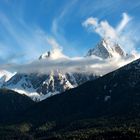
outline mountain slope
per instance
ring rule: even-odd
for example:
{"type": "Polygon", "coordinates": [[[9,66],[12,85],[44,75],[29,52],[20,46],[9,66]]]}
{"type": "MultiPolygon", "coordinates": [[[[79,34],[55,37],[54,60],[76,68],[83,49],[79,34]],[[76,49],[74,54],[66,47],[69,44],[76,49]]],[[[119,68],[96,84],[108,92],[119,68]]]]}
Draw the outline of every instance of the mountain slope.
{"type": "Polygon", "coordinates": [[[20,95],[20,94],[15,92],[11,90],[4,89],[0,89],[0,122],[6,121],[9,122],[11,118],[12,119],[16,117],[17,118],[20,113],[24,111],[30,106],[34,104],[34,102],[28,97],[24,95],[20,95]]]}
{"type": "MultiPolygon", "coordinates": [[[[14,127],[10,127],[10,131],[12,134],[7,131],[8,125],[6,128],[0,127],[3,131],[0,131],[0,137],[7,137],[6,133],[11,138],[13,135],[17,137],[17,134],[14,129],[20,127],[18,131],[20,130],[18,137],[21,138],[21,134],[27,137],[38,139],[88,139],[106,139],[104,140],[113,139],[136,139],[140,137],[140,133],[139,129],[140,125],[140,118],[139,120],[140,112],[140,59],[139,59],[115,71],[95,80],[86,83],[76,88],[68,90],[64,93],[46,99],[29,107],[22,111],[16,120],[20,125],[20,126],[13,121],[14,127]]],[[[5,122],[9,124],[9,121],[5,122]]],[[[3,102],[6,100],[4,98],[3,102]]]]}
{"type": "Polygon", "coordinates": [[[47,74],[40,74],[36,73],[30,74],[18,74],[18,73],[5,83],[4,83],[2,87],[6,88],[11,89],[18,92],[22,94],[24,94],[30,97],[34,100],[35,100],[39,101],[56,94],[63,92],[67,90],[75,87],[89,80],[92,80],[96,78],[97,77],[93,74],[84,74],[73,73],[75,74],[69,73],[62,73],[58,71],[54,71],[47,74]]]}
{"type": "Polygon", "coordinates": [[[121,46],[117,43],[109,39],[102,39],[96,46],[95,48],[90,49],[86,55],[86,57],[93,56],[94,56],[94,55],[103,59],[116,58],[128,58],[126,59],[130,58],[134,58],[137,57],[133,54],[129,54],[125,52],[121,46]]]}
{"type": "Polygon", "coordinates": [[[94,118],[106,116],[116,116],[122,117],[120,116],[138,117],[140,114],[140,93],[138,92],[140,89],[139,82],[140,84],[140,60],[138,60],[123,67],[96,80],[88,82],[74,89],[67,91],[66,92],[47,99],[35,105],[33,108],[29,109],[29,110],[26,117],[31,119],[34,118],[34,121],[60,121],[62,120],[63,122],[73,120],[78,120],[88,118],[94,118]],[[44,111],[43,106],[46,106],[45,110],[44,111]]]}
{"type": "MultiPolygon", "coordinates": [[[[76,73],[66,72],[62,72],[59,70],[52,70],[52,71],[45,73],[47,74],[37,73],[25,73],[27,74],[22,73],[18,73],[14,75],[11,79],[5,82],[2,86],[3,88],[7,88],[15,91],[19,93],[24,94],[30,97],[34,100],[36,101],[40,101],[53,95],[58,94],[70,89],[78,86],[90,80],[96,79],[96,78],[100,76],[96,76],[93,72],[93,74],[89,74],[80,72],[81,73],[74,72],[76,73]]],[[[51,51],[53,52],[48,52],[41,55],[39,58],[40,62],[43,58],[43,60],[47,61],[63,58],[67,58],[59,52],[51,51]]]]}
{"type": "Polygon", "coordinates": [[[14,73],[12,73],[8,71],[4,70],[0,70],[0,86],[4,84],[6,82],[12,77],[16,74],[14,73]]]}

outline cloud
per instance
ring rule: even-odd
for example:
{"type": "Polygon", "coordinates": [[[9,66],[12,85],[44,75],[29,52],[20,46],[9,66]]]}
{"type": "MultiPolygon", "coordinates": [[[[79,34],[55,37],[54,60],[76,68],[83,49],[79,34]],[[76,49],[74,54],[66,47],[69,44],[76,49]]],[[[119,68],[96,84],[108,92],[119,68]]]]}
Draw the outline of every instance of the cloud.
{"type": "Polygon", "coordinates": [[[132,20],[132,19],[128,14],[124,13],[123,12],[123,17],[121,22],[119,24],[116,29],[118,33],[120,32],[127,26],[128,22],[132,20]]]}
{"type": "Polygon", "coordinates": [[[95,32],[101,36],[102,38],[109,39],[107,38],[116,39],[117,37],[117,36],[116,32],[112,26],[111,27],[107,21],[103,21],[99,22],[100,21],[96,18],[91,17],[89,18],[84,22],[83,23],[82,25],[86,27],[89,27],[89,29],[95,32]]]}
{"type": "Polygon", "coordinates": [[[71,58],[67,57],[67,58],[62,57],[55,59],[50,59],[48,58],[34,61],[30,63],[21,65],[17,64],[2,65],[1,64],[0,69],[9,69],[12,71],[16,71],[19,73],[29,74],[34,73],[45,74],[49,74],[53,71],[59,71],[63,73],[84,73],[89,74],[102,75],[106,74],[123,66],[129,63],[135,59],[133,58],[125,59],[119,58],[115,59],[117,58],[107,59],[105,60],[95,56],[91,56],[93,57],[75,57],[71,58]]]}
{"type": "Polygon", "coordinates": [[[98,27],[98,18],[95,18],[91,17],[87,19],[83,24],[83,26],[88,27],[90,25],[94,25],[92,26],[94,29],[98,27]]]}
{"type": "Polygon", "coordinates": [[[0,13],[0,28],[1,32],[0,34],[0,38],[2,38],[0,45],[0,49],[2,50],[2,53],[0,53],[0,57],[6,59],[7,56],[7,59],[12,55],[18,56],[17,59],[11,60],[11,62],[27,63],[26,62],[26,61],[30,61],[40,56],[41,53],[45,51],[51,49],[50,44],[47,39],[50,36],[43,31],[45,30],[43,30],[37,26],[28,24],[23,21],[22,19],[18,18],[12,19],[2,13],[0,13]]]}
{"type": "MultiPolygon", "coordinates": [[[[75,55],[75,56],[77,55],[81,55],[81,53],[76,49],[79,44],[79,40],[78,39],[74,40],[73,38],[73,41],[69,41],[69,37],[67,37],[67,28],[66,26],[72,22],[74,21],[75,10],[76,12],[77,10],[77,5],[79,5],[79,0],[71,0],[71,1],[64,3],[63,7],[62,8],[58,14],[54,18],[52,22],[51,32],[53,37],[57,39],[57,41],[63,45],[64,47],[65,45],[64,50],[67,55],[72,55],[70,56],[75,55]],[[71,53],[68,52],[71,51],[71,53]]],[[[77,18],[76,20],[78,21],[77,18]]],[[[82,45],[81,43],[80,45],[82,45]]]]}
{"type": "Polygon", "coordinates": [[[0,42],[0,48],[1,50],[0,55],[1,63],[27,63],[37,58],[43,53],[47,51],[52,51],[53,57],[51,58],[55,59],[58,57],[67,57],[62,53],[63,49],[64,48],[60,45],[58,43],[50,34],[48,34],[38,26],[32,25],[26,23],[21,19],[16,19],[16,21],[12,20],[8,17],[2,13],[0,13],[0,29],[3,29],[3,31],[4,32],[0,33],[0,38],[1,36],[5,39],[0,42]]]}
{"type": "MultiPolygon", "coordinates": [[[[64,55],[62,51],[63,51],[62,45],[61,47],[54,38],[50,37],[49,38],[48,36],[47,41],[52,48],[50,54],[51,52],[51,58],[50,56],[51,59],[64,58],[68,58],[68,56],[64,55]]],[[[47,51],[47,53],[48,53],[48,52],[47,51]]]]}
{"type": "MultiPolygon", "coordinates": [[[[50,52],[50,56],[48,57],[43,57],[43,59],[37,59],[31,62],[24,64],[20,64],[14,63],[4,64],[0,66],[0,69],[4,69],[9,70],[14,72],[15,71],[19,73],[24,73],[28,74],[35,73],[44,74],[48,74],[52,71],[59,71],[63,73],[71,72],[72,73],[76,72],[79,73],[92,73],[96,75],[103,75],[117,69],[118,68],[134,60],[133,58],[126,59],[118,58],[107,59],[105,60],[101,58],[95,56],[89,57],[69,57],[63,54],[63,48],[53,37],[49,36],[48,36],[43,32],[40,29],[39,31],[43,40],[45,40],[48,44],[52,48],[50,52]]],[[[48,52],[47,52],[43,56],[48,55],[48,52]]],[[[91,18],[91,23],[93,23],[92,19],[91,18]]]]}
{"type": "Polygon", "coordinates": [[[48,43],[52,46],[52,49],[58,51],[56,50],[62,51],[62,47],[58,44],[54,38],[47,38],[48,43]]]}
{"type": "Polygon", "coordinates": [[[77,0],[71,0],[71,1],[66,3],[63,7],[61,11],[57,16],[52,22],[52,29],[51,27],[52,33],[56,36],[62,36],[64,38],[63,34],[62,33],[62,29],[63,31],[62,26],[64,26],[64,25],[69,18],[68,19],[68,15],[71,11],[72,13],[73,6],[79,1],[77,0]]]}
{"type": "Polygon", "coordinates": [[[131,18],[127,13],[123,13],[122,15],[122,19],[119,24],[118,24],[116,28],[112,26],[108,23],[109,22],[105,20],[100,22],[98,18],[91,17],[89,18],[81,24],[85,27],[89,29],[88,30],[96,33],[102,38],[106,39],[110,39],[115,42],[116,42],[121,45],[122,48],[128,53],[133,50],[135,51],[136,49],[136,43],[134,39],[137,35],[138,34],[133,33],[133,32],[135,26],[128,26],[130,21],[132,20],[132,16],[131,18]]]}

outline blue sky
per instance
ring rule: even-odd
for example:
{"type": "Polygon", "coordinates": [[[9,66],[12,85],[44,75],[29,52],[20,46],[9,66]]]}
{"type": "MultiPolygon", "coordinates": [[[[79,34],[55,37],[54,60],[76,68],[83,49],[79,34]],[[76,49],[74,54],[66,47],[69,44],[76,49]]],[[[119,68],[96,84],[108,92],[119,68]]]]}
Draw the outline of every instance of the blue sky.
{"type": "Polygon", "coordinates": [[[132,1],[133,0],[69,0],[71,1],[65,0],[0,0],[0,57],[1,63],[9,63],[14,62],[23,63],[29,61],[38,57],[42,53],[51,49],[51,45],[46,41],[48,37],[55,39],[60,46],[62,46],[64,54],[70,56],[81,56],[85,55],[89,48],[92,48],[100,41],[101,37],[97,33],[90,31],[81,24],[90,17],[97,17],[100,21],[107,20],[109,24],[115,28],[121,20],[124,12],[128,14],[132,19],[127,28],[125,28],[129,30],[129,34],[132,33],[132,38],[135,42],[135,47],[139,48],[139,41],[138,34],[140,31],[140,15],[139,17],[140,9],[140,1],[136,0],[132,1]]]}

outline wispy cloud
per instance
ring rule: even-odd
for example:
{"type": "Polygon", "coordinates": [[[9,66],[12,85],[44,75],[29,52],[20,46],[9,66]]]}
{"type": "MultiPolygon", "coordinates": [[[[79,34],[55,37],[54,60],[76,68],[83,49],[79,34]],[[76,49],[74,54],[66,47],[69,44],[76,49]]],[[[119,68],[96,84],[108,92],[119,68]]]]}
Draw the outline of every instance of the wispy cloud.
{"type": "Polygon", "coordinates": [[[73,0],[71,1],[66,3],[66,4],[62,10],[59,14],[58,16],[57,14],[57,18],[56,16],[52,22],[52,33],[55,35],[57,35],[60,29],[61,31],[62,27],[61,26],[65,24],[68,19],[71,20],[68,18],[68,14],[72,12],[74,8],[74,7],[78,1],[79,0],[73,0]]]}
{"type": "Polygon", "coordinates": [[[37,58],[42,52],[50,49],[50,47],[49,43],[47,39],[49,35],[46,34],[43,30],[38,27],[37,26],[28,24],[28,26],[23,20],[19,19],[16,19],[16,22],[14,22],[15,19],[13,20],[5,15],[1,13],[0,14],[0,29],[1,27],[3,31],[4,32],[0,33],[0,36],[4,38],[1,42],[0,45],[1,50],[2,48],[2,54],[1,52],[0,57],[6,57],[4,56],[11,57],[9,56],[15,54],[19,54],[19,58],[18,56],[17,60],[20,61],[20,55],[21,57],[21,61],[29,60],[37,58]],[[25,58],[23,57],[24,55],[25,57],[25,58]]]}
{"type": "Polygon", "coordinates": [[[100,35],[102,39],[103,38],[108,39],[106,38],[116,39],[117,37],[117,35],[115,29],[110,25],[109,24],[107,21],[103,21],[99,22],[97,18],[96,18],[91,17],[87,19],[82,25],[86,27],[89,27],[89,30],[93,31],[100,35]]]}
{"type": "Polygon", "coordinates": [[[130,17],[127,13],[123,13],[122,20],[120,22],[117,26],[118,27],[114,27],[109,24],[108,21],[104,20],[105,21],[99,21],[99,19],[97,18],[91,17],[89,18],[85,21],[84,21],[82,25],[88,28],[88,30],[96,33],[102,38],[108,39],[112,39],[113,41],[118,42],[121,46],[122,47],[123,47],[126,52],[130,52],[131,49],[131,51],[134,50],[135,52],[136,48],[136,42],[134,40],[135,36],[137,36],[137,34],[134,34],[132,33],[135,27],[131,24],[131,26],[129,26],[129,22],[131,21],[132,17],[130,17]]]}
{"type": "Polygon", "coordinates": [[[123,17],[122,20],[117,27],[117,29],[116,29],[119,34],[127,25],[132,18],[129,16],[127,15],[129,14],[123,13],[123,17]]]}
{"type": "Polygon", "coordinates": [[[66,47],[64,49],[69,51],[72,50],[71,54],[76,54],[76,55],[80,53],[76,50],[77,43],[78,45],[78,38],[77,41],[73,40],[72,42],[68,41],[68,38],[66,36],[66,31],[67,33],[65,26],[72,21],[74,21],[74,14],[76,10],[76,6],[79,4],[79,0],[73,0],[66,2],[62,9],[53,20],[52,23],[51,32],[54,37],[57,38],[58,42],[59,42],[64,46],[66,47]]]}

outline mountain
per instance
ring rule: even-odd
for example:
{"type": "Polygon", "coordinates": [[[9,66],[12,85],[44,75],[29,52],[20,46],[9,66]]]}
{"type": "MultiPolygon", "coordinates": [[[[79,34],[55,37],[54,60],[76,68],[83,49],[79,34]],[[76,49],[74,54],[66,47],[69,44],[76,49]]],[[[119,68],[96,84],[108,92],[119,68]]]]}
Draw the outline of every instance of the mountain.
{"type": "Polygon", "coordinates": [[[23,113],[22,117],[22,121],[28,122],[34,126],[33,130],[28,132],[33,133],[34,137],[48,139],[73,139],[93,139],[97,137],[97,139],[103,138],[106,139],[126,139],[124,138],[134,139],[140,136],[140,132],[138,131],[140,119],[139,120],[140,112],[140,59],[139,59],[117,70],[95,80],[87,82],[75,88],[69,90],[65,92],[46,99],[30,107],[23,113]]]}
{"type": "Polygon", "coordinates": [[[39,101],[51,96],[65,91],[66,90],[76,87],[81,84],[89,80],[92,80],[96,78],[96,75],[92,74],[88,74],[82,73],[83,74],[75,73],[63,73],[59,71],[53,71],[47,74],[31,73],[33,74],[20,74],[18,73],[14,75],[11,79],[3,84],[2,87],[6,88],[11,89],[19,93],[24,94],[30,97],[34,100],[39,101]]]}
{"type": "Polygon", "coordinates": [[[67,73],[63,74],[63,73],[56,71],[55,73],[54,71],[47,74],[40,74],[36,73],[32,74],[18,74],[18,73],[10,79],[10,80],[3,84],[3,87],[5,87],[26,95],[30,97],[34,100],[35,100],[39,101],[51,96],[65,91],[66,90],[73,88],[89,80],[95,79],[96,77],[95,75],[89,74],[91,75],[86,74],[82,74],[74,73],[75,74],[67,73]]]}
{"type": "MultiPolygon", "coordinates": [[[[34,100],[39,101],[43,100],[49,97],[63,92],[72,88],[74,88],[88,81],[96,79],[96,78],[102,76],[99,74],[97,75],[93,73],[92,74],[82,73],[72,73],[68,72],[66,73],[59,71],[61,70],[56,70],[54,71],[50,71],[49,73],[45,74],[38,73],[26,74],[17,73],[9,80],[2,85],[2,87],[14,90],[22,94],[24,94],[30,97],[34,100]]],[[[94,55],[104,59],[112,58],[112,57],[116,58],[120,57],[124,58],[125,57],[129,58],[130,55],[126,54],[126,53],[118,44],[113,42],[113,41],[103,39],[94,49],[90,49],[87,54],[85,58],[87,57],[91,57],[94,55]]],[[[67,59],[67,56],[63,55],[61,51],[57,49],[50,51],[43,54],[39,57],[40,62],[42,59],[47,61],[48,60],[67,59]]]]}
{"type": "Polygon", "coordinates": [[[119,44],[109,39],[102,39],[97,45],[96,47],[89,50],[86,56],[92,56],[94,55],[103,59],[112,58],[124,58],[128,57],[127,58],[131,57],[135,57],[135,55],[133,54],[127,54],[122,48],[119,44]]]}
{"type": "Polygon", "coordinates": [[[87,83],[81,85],[76,88],[69,90],[59,95],[54,96],[43,101],[35,105],[35,107],[30,109],[28,116],[32,118],[34,115],[34,119],[39,119],[40,116],[43,120],[51,120],[49,121],[58,120],[56,121],[64,120],[62,121],[69,120],[73,120],[85,118],[105,116],[115,115],[116,116],[123,116],[136,117],[140,115],[140,92],[139,94],[140,86],[140,59],[137,60],[115,71],[97,79],[92,81],[86,82],[87,83]],[[46,106],[45,110],[44,111],[43,106],[46,106]]]}
{"type": "Polygon", "coordinates": [[[61,50],[58,49],[54,49],[51,51],[46,52],[41,55],[40,54],[39,60],[45,59],[49,59],[53,60],[58,59],[63,59],[61,58],[65,59],[63,58],[68,58],[68,57],[64,55],[61,51],[61,50]]]}
{"type": "MultiPolygon", "coordinates": [[[[86,139],[86,140],[95,138],[100,139],[137,139],[140,135],[139,129],[140,125],[140,118],[139,120],[140,112],[140,59],[139,59],[117,70],[103,76],[92,81],[89,81],[75,88],[69,90],[62,93],[46,99],[40,102],[34,104],[22,111],[18,117],[18,124],[16,124],[14,119],[14,126],[10,127],[10,131],[7,131],[2,127],[5,133],[4,134],[0,132],[0,137],[8,133],[11,136],[18,134],[14,133],[10,134],[11,130],[17,128],[21,129],[19,137],[21,136],[21,132],[27,136],[33,137],[35,139],[61,139],[59,140],[68,139],[86,139]]],[[[3,103],[8,100],[3,99],[3,103]]]]}
{"type": "Polygon", "coordinates": [[[24,95],[20,95],[20,94],[11,90],[4,89],[0,89],[0,122],[7,121],[5,122],[9,121],[8,122],[12,119],[18,116],[19,114],[20,116],[20,113],[24,111],[30,106],[34,104],[34,102],[28,97],[24,95]]]}
{"type": "Polygon", "coordinates": [[[4,84],[3,83],[7,82],[12,76],[14,76],[15,73],[11,73],[11,72],[5,70],[1,70],[0,73],[0,86],[4,84]]]}

